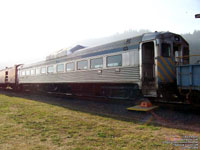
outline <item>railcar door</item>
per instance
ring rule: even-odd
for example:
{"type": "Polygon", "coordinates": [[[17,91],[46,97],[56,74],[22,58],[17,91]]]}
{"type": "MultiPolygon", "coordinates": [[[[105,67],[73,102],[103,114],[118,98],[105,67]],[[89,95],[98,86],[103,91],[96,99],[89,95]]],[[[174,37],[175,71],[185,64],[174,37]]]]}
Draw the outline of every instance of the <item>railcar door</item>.
{"type": "Polygon", "coordinates": [[[5,83],[9,82],[8,81],[8,71],[5,71],[5,83]]]}
{"type": "Polygon", "coordinates": [[[155,60],[154,56],[155,58],[154,46],[154,42],[146,42],[148,43],[143,43],[142,46],[142,69],[141,67],[142,71],[142,90],[144,95],[152,95],[152,90],[156,89],[155,88],[155,60]]]}

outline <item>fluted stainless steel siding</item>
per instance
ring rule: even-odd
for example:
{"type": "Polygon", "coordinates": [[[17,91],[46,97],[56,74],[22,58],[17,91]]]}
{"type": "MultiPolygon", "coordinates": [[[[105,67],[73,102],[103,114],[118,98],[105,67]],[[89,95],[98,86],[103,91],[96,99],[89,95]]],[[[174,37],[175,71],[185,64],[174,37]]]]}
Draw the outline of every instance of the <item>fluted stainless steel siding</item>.
{"type": "Polygon", "coordinates": [[[113,82],[118,83],[138,83],[140,82],[139,77],[139,66],[135,66],[133,67],[111,68],[112,69],[103,69],[101,74],[98,73],[98,70],[79,71],[73,72],[61,73],[47,74],[35,76],[28,76],[20,77],[19,79],[19,83],[83,83],[100,82],[109,83],[113,82]]]}

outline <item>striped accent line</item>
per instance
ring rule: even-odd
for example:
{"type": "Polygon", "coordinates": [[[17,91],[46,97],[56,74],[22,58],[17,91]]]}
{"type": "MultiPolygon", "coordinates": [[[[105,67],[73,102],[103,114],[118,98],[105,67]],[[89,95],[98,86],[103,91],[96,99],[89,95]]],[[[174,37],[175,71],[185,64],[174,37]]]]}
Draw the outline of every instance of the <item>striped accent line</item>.
{"type": "Polygon", "coordinates": [[[164,81],[165,83],[165,79],[160,72],[159,70],[158,72],[158,81],[160,82],[164,81]]]}
{"type": "Polygon", "coordinates": [[[167,70],[170,72],[173,77],[175,77],[174,64],[171,63],[173,62],[171,58],[165,58],[161,57],[159,58],[163,61],[160,62],[163,62],[164,66],[166,66],[167,70]]]}
{"type": "Polygon", "coordinates": [[[160,57],[162,56],[158,57],[157,61],[158,67],[157,65],[158,69],[158,81],[161,82],[174,82],[175,80],[176,75],[175,72],[175,64],[173,59],[171,58],[160,57]]]}

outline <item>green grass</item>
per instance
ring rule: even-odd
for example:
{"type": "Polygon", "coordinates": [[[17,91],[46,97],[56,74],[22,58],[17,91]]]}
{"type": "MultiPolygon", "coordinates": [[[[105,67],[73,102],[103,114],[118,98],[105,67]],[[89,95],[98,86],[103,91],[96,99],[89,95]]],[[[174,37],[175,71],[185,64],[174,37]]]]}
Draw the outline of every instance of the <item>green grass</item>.
{"type": "Polygon", "coordinates": [[[181,130],[142,124],[117,120],[110,118],[100,116],[72,110],[65,108],[44,103],[22,98],[10,97],[4,95],[0,95],[0,149],[3,150],[72,150],[109,150],[117,150],[140,149],[157,150],[175,149],[172,145],[163,143],[168,140],[172,136],[193,135],[200,137],[199,133],[181,130]]]}

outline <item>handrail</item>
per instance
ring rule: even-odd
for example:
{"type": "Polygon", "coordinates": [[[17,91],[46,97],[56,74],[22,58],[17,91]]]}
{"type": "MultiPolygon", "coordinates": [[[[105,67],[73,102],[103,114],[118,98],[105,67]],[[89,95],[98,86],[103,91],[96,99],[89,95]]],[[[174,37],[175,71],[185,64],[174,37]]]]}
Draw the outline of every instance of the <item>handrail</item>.
{"type": "MultiPolygon", "coordinates": [[[[189,58],[193,57],[194,59],[195,56],[199,56],[200,58],[200,54],[196,54],[192,55],[178,56],[176,57],[177,61],[176,64],[178,65],[182,65],[190,63],[189,62],[189,58]]],[[[198,64],[200,63],[200,59],[195,63],[199,63],[198,64]]]]}
{"type": "Polygon", "coordinates": [[[195,55],[190,55],[180,56],[175,57],[177,58],[186,58],[196,56],[200,56],[199,54],[195,55]]]}

